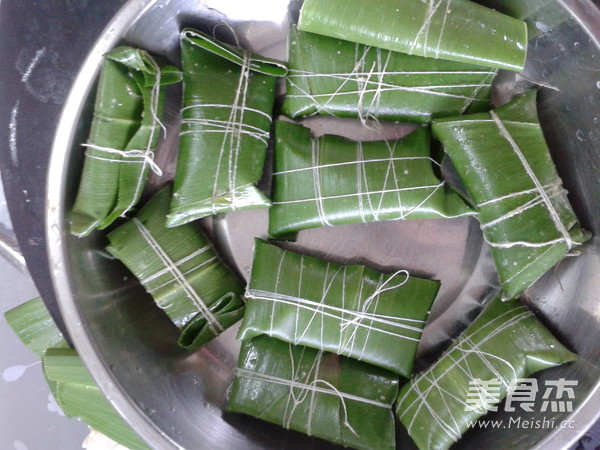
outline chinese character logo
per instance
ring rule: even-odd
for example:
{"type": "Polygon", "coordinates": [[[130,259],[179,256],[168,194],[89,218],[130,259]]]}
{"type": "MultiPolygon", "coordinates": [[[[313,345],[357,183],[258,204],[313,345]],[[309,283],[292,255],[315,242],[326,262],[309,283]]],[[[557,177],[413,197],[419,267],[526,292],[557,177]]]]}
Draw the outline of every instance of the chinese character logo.
{"type": "Polygon", "coordinates": [[[527,412],[533,412],[534,403],[538,389],[538,384],[536,379],[532,378],[527,378],[523,379],[516,379],[510,384],[504,411],[511,412],[515,412],[515,404],[519,404],[520,408],[527,412]]]}
{"type": "Polygon", "coordinates": [[[574,389],[572,389],[578,385],[578,380],[567,380],[563,378],[553,381],[549,380],[545,382],[546,389],[543,395],[543,402],[540,410],[543,412],[547,411],[549,405],[551,412],[573,412],[573,404],[572,400],[575,398],[574,389]]]}
{"type": "Polygon", "coordinates": [[[499,379],[492,379],[487,381],[476,378],[469,381],[469,388],[465,404],[465,411],[497,411],[498,409],[497,404],[502,400],[502,388],[503,382],[499,379]]]}
{"type": "Polygon", "coordinates": [[[540,388],[535,378],[519,378],[512,380],[507,387],[507,391],[502,390],[507,381],[497,378],[491,379],[487,381],[476,378],[469,380],[469,386],[464,411],[477,411],[483,413],[490,411],[498,411],[498,404],[504,397],[506,391],[506,401],[504,407],[505,412],[514,412],[519,408],[526,412],[534,412],[535,401],[538,393],[543,393],[540,412],[573,412],[574,388],[578,386],[578,380],[567,380],[563,378],[556,380],[547,380],[544,384],[545,389],[540,388]]]}

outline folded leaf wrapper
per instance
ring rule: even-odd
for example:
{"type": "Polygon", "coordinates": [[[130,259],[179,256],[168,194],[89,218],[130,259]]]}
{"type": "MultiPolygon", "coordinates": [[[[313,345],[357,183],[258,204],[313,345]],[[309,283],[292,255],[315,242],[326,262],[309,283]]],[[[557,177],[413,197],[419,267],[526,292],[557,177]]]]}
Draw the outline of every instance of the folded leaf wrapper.
{"type": "Polygon", "coordinates": [[[148,448],[131,429],[101,392],[85,366],[74,350],[68,347],[40,297],[19,305],[5,313],[6,321],[23,343],[41,358],[44,375],[54,398],[62,411],[69,417],[76,417],[113,440],[133,450],[148,448]]]}
{"type": "Polygon", "coordinates": [[[180,81],[181,77],[179,70],[158,58],[154,58],[144,51],[129,47],[119,47],[105,55],[96,96],[93,120],[88,140],[86,144],[84,167],[76,200],[70,215],[71,233],[78,236],[84,236],[97,228],[105,228],[136,205],[140,198],[150,170],[161,173],[160,168],[153,162],[154,152],[161,134],[161,122],[165,93],[163,86],[180,81]]]}
{"type": "Polygon", "coordinates": [[[472,112],[487,110],[489,105],[492,81],[496,74],[495,70],[467,64],[414,56],[300,31],[292,26],[289,38],[289,73],[287,79],[287,92],[282,109],[283,113],[294,118],[315,114],[359,118],[364,122],[381,119],[428,123],[432,117],[443,117],[461,114],[468,110],[472,112]]]}
{"type": "Polygon", "coordinates": [[[433,126],[434,135],[442,141],[470,195],[479,208],[481,225],[486,241],[492,246],[492,254],[506,298],[516,297],[531,285],[576,246],[581,244],[590,236],[582,231],[554,166],[539,123],[536,110],[536,90],[531,90],[495,111],[487,113],[435,120],[433,126]]]}
{"type": "Polygon", "coordinates": [[[430,155],[430,132],[425,128],[421,128],[401,139],[392,141],[356,142],[338,136],[326,135],[316,138],[311,138],[310,130],[300,125],[278,120],[276,124],[276,136],[273,185],[273,205],[269,212],[269,235],[275,237],[286,235],[303,229],[352,223],[405,219],[448,218],[474,215],[475,211],[464,203],[462,198],[434,173],[434,165],[440,166],[430,155]]]}
{"type": "Polygon", "coordinates": [[[244,50],[229,47],[198,31],[187,29],[181,33],[182,64],[184,71],[184,81],[180,146],[175,181],[174,193],[168,217],[168,226],[175,226],[209,215],[237,210],[270,207],[270,201],[257,189],[256,184],[262,175],[270,132],[277,77],[285,75],[287,70],[281,63],[250,54],[244,50]]]}
{"type": "Polygon", "coordinates": [[[359,265],[345,266],[329,263],[319,259],[284,250],[257,239],[251,277],[247,292],[247,309],[238,337],[243,340],[263,334],[288,342],[347,356],[390,370],[407,378],[411,376],[417,347],[431,306],[440,287],[440,282],[411,277],[405,270],[392,274],[384,274],[359,265]]]}
{"type": "Polygon", "coordinates": [[[148,202],[135,218],[116,229],[107,236],[110,242],[107,250],[126,265],[153,297],[157,303],[181,330],[180,345],[194,351],[242,318],[244,307],[243,292],[245,287],[227,266],[221,260],[197,224],[188,224],[175,228],[167,228],[165,215],[171,195],[171,186],[166,186],[148,202]]]}
{"type": "Polygon", "coordinates": [[[468,0],[306,0],[301,10],[298,26],[299,30],[311,32],[418,56],[462,62],[496,68],[521,71],[525,63],[527,43],[527,28],[525,23],[468,0]]]}
{"type": "Polygon", "coordinates": [[[428,369],[418,375],[401,389],[396,405],[396,414],[420,449],[447,449],[469,428],[469,424],[486,414],[489,407],[496,404],[507,395],[508,390],[516,385],[518,379],[526,378],[538,371],[575,360],[576,356],[565,348],[526,307],[517,301],[504,302],[496,297],[463,333],[444,355],[428,369]],[[481,389],[479,396],[469,395],[477,385],[487,381],[495,383],[488,393],[481,389]]]}
{"type": "Polygon", "coordinates": [[[346,446],[361,449],[395,449],[395,425],[391,406],[398,391],[398,378],[392,373],[364,363],[317,350],[293,345],[264,336],[243,342],[238,364],[227,406],[227,411],[243,413],[301,432],[346,446]]]}

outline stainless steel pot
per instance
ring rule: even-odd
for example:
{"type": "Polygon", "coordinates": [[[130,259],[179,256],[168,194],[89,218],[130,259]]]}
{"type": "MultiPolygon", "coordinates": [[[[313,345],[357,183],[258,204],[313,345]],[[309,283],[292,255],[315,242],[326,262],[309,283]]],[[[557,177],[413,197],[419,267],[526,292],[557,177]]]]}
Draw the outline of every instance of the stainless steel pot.
{"type": "MultiPolygon", "coordinates": [[[[47,192],[47,236],[53,279],[63,316],[78,350],[107,397],[152,448],[321,448],[325,444],[250,418],[222,414],[227,386],[231,378],[238,348],[233,329],[191,356],[176,346],[177,331],[127,271],[102,250],[106,242],[101,232],[84,239],[70,237],[64,215],[72,203],[83,158],[78,144],[86,138],[94,85],[103,53],[122,42],[140,46],[178,60],[178,29],[187,25],[211,31],[216,23],[228,21],[242,42],[257,52],[284,60],[288,24],[300,5],[298,1],[274,0],[130,0],[111,22],[91,52],[73,86],[58,127],[52,153],[47,192]]],[[[528,86],[532,80],[542,85],[539,101],[540,118],[554,159],[582,224],[597,235],[600,231],[600,13],[589,0],[490,0],[486,3],[526,16],[531,35],[525,78],[507,73],[501,75],[496,86],[497,102],[528,86]]],[[[434,221],[413,221],[347,226],[303,232],[295,247],[342,262],[361,261],[380,268],[401,267],[442,280],[443,288],[433,310],[419,352],[425,359],[448,343],[472,319],[482,300],[494,292],[496,282],[489,252],[473,219],[434,221]]],[[[566,448],[596,420],[600,412],[600,241],[597,237],[583,248],[580,256],[566,259],[529,290],[524,299],[566,344],[580,355],[582,361],[543,373],[542,378],[578,379],[574,412],[553,414],[556,421],[574,420],[574,428],[550,429],[471,430],[459,444],[461,448],[566,448]]],[[[265,212],[244,212],[217,218],[210,224],[216,244],[244,276],[248,272],[253,237],[266,234],[265,212]]],[[[168,116],[169,135],[158,155],[168,165],[177,144],[176,91],[168,116]]],[[[310,120],[314,133],[333,132],[354,136],[357,128],[346,120],[310,120]]],[[[387,126],[374,138],[406,133],[407,127],[387,126]]],[[[399,442],[408,443],[408,437],[400,433],[399,442]]],[[[226,27],[216,31],[228,39],[226,27]]]]}

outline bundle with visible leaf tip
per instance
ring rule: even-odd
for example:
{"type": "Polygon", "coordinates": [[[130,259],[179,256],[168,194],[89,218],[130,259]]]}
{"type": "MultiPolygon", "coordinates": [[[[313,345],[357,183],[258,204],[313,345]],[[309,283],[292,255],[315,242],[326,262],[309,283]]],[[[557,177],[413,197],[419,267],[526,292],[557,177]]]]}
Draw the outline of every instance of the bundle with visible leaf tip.
{"type": "Polygon", "coordinates": [[[425,128],[420,128],[401,139],[390,141],[356,142],[338,136],[326,135],[312,139],[309,129],[293,123],[278,121],[276,125],[276,136],[273,183],[273,205],[269,212],[269,235],[275,237],[284,236],[303,229],[352,223],[405,219],[450,218],[474,215],[475,211],[451,188],[434,173],[434,165],[439,166],[439,162],[432,158],[430,150],[430,132],[425,128]]]}
{"type": "Polygon", "coordinates": [[[391,408],[398,391],[398,377],[392,373],[364,363],[317,350],[293,345],[265,336],[243,341],[241,351],[227,407],[227,411],[247,414],[279,425],[346,446],[361,449],[380,449],[393,450],[395,446],[395,424],[391,408]]]}
{"type": "Polygon", "coordinates": [[[496,68],[521,71],[525,63],[527,44],[527,28],[524,22],[513,18],[467,0],[304,0],[298,24],[298,30],[306,31],[413,55],[461,62],[496,68]]]}
{"type": "Polygon", "coordinates": [[[270,132],[277,77],[285,75],[287,70],[283,64],[226,45],[200,32],[186,28],[181,34],[182,63],[184,75],[181,136],[173,196],[168,217],[168,225],[173,227],[208,215],[238,210],[270,207],[270,200],[255,186],[262,174],[270,132]]]}
{"type": "Polygon", "coordinates": [[[517,301],[504,302],[495,298],[440,359],[401,388],[396,405],[396,414],[420,449],[447,449],[479,418],[487,413],[489,406],[497,404],[523,379],[541,370],[576,360],[576,356],[564,347],[560,343],[528,309],[517,301]],[[494,383],[493,387],[485,388],[484,382],[494,383]],[[480,394],[468,395],[473,389],[480,394]]]}
{"type": "Polygon", "coordinates": [[[575,247],[589,239],[589,234],[581,229],[553,163],[538,120],[536,109],[536,90],[531,90],[496,110],[486,113],[434,120],[433,127],[434,135],[442,141],[470,195],[478,207],[481,226],[485,239],[492,248],[492,254],[506,298],[516,297],[532,284],[575,247]]]}
{"type": "Polygon", "coordinates": [[[218,256],[207,238],[197,224],[188,224],[174,228],[167,228],[165,215],[171,195],[171,186],[167,185],[152,198],[134,218],[110,233],[108,237],[110,244],[106,249],[124,263],[176,325],[181,329],[180,346],[194,351],[241,319],[244,310],[243,285],[218,256]]]}
{"type": "Polygon", "coordinates": [[[360,265],[343,266],[284,250],[257,239],[251,277],[246,295],[248,300],[247,308],[238,338],[243,340],[263,334],[288,342],[347,356],[390,370],[407,378],[411,376],[417,347],[431,306],[440,286],[440,282],[413,277],[405,269],[392,274],[384,274],[360,265]]]}
{"type": "Polygon", "coordinates": [[[52,393],[62,411],[69,417],[77,417],[94,429],[132,450],[147,449],[146,445],[131,429],[99,389],[74,349],[69,348],[47,310],[41,298],[36,298],[6,312],[5,316],[8,324],[25,345],[42,359],[44,375],[52,393]]]}
{"type": "Polygon", "coordinates": [[[136,205],[140,198],[150,170],[162,173],[152,159],[161,133],[161,122],[165,93],[163,86],[181,81],[181,71],[159,58],[154,58],[145,51],[129,47],[118,47],[105,55],[97,91],[93,118],[88,142],[84,144],[86,156],[78,193],[70,217],[70,233],[83,237],[97,228],[105,228],[136,205]]]}
{"type": "Polygon", "coordinates": [[[293,118],[315,114],[357,118],[370,127],[368,121],[381,119],[428,123],[432,118],[456,115],[466,111],[475,112],[487,110],[489,105],[492,81],[496,74],[496,70],[473,65],[408,55],[301,31],[292,26],[289,38],[289,73],[287,79],[287,92],[282,108],[283,113],[293,118]]]}

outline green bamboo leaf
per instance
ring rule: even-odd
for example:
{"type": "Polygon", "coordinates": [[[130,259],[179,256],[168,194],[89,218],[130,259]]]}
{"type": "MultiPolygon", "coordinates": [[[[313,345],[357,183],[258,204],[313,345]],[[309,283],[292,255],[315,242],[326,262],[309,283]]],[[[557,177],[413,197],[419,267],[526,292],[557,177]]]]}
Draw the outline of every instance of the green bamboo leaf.
{"type": "Polygon", "coordinates": [[[526,55],[527,31],[525,23],[467,0],[305,0],[301,11],[298,26],[301,30],[361,43],[418,56],[449,60],[497,68],[519,71],[523,69],[526,55]]]}
{"type": "Polygon", "coordinates": [[[147,447],[137,435],[133,432],[103,395],[74,349],[69,348],[52,319],[41,298],[36,298],[6,312],[5,316],[9,325],[25,345],[41,357],[44,375],[50,389],[59,406],[68,417],[78,417],[86,423],[115,441],[132,449],[147,449],[147,447]]]}
{"type": "Polygon", "coordinates": [[[449,349],[428,369],[415,376],[410,382],[402,387],[396,405],[396,414],[420,449],[448,449],[469,427],[469,423],[473,423],[487,412],[487,407],[497,403],[507,395],[508,388],[514,386],[518,379],[529,377],[535,372],[576,360],[576,356],[565,348],[528,309],[517,301],[504,302],[496,297],[449,349]],[[473,398],[468,395],[477,381],[498,380],[497,389],[489,388],[494,394],[490,403],[484,394],[481,398],[473,398]]]}
{"type": "Polygon", "coordinates": [[[121,417],[97,386],[74,349],[49,349],[44,356],[43,361],[44,371],[55,398],[62,411],[69,417],[77,417],[94,429],[121,444],[132,450],[149,448],[121,417]]]}
{"type": "Polygon", "coordinates": [[[87,369],[79,357],[75,349],[69,348],[48,348],[42,357],[42,365],[46,379],[58,383],[71,383],[97,387],[96,383],[87,369]]]}
{"type": "Polygon", "coordinates": [[[414,56],[300,31],[292,26],[289,38],[289,74],[287,78],[287,92],[282,109],[283,113],[294,118],[315,114],[360,118],[366,126],[368,121],[381,119],[428,123],[432,118],[457,115],[469,110],[473,112],[488,110],[492,81],[496,74],[496,70],[461,63],[414,56]]]}
{"type": "MultiPolygon", "coordinates": [[[[10,310],[5,313],[5,318],[8,324],[23,344],[41,358],[49,348],[56,348],[63,349],[69,347],[48,311],[41,297],[39,297],[28,301],[10,310]]],[[[56,399],[57,383],[46,378],[50,390],[56,399]]]]}
{"type": "Polygon", "coordinates": [[[279,425],[346,446],[359,449],[395,449],[395,427],[391,406],[398,391],[398,379],[396,375],[368,364],[313,349],[289,344],[263,336],[243,342],[237,370],[233,382],[227,410],[247,414],[279,425]]]}
{"type": "Polygon", "coordinates": [[[41,297],[38,297],[22,304],[6,312],[5,317],[8,324],[24,345],[40,357],[50,347],[63,348],[68,346],[61,333],[49,313],[41,297]]]}
{"type": "Polygon", "coordinates": [[[86,156],[78,193],[70,216],[71,233],[78,236],[85,236],[95,229],[107,227],[118,217],[129,211],[139,200],[150,169],[160,173],[160,169],[151,161],[161,133],[160,118],[162,114],[165,93],[162,86],[179,81],[182,76],[178,70],[161,59],[151,57],[147,52],[129,47],[119,47],[105,55],[96,96],[94,116],[88,141],[84,146],[86,156]]]}
{"type": "Polygon", "coordinates": [[[60,407],[67,416],[79,418],[89,426],[113,440],[131,450],[145,450],[149,448],[119,415],[100,390],[96,387],[70,383],[58,383],[56,398],[60,407]]]}
{"type": "Polygon", "coordinates": [[[430,134],[427,128],[421,128],[399,140],[389,141],[357,142],[333,135],[325,135],[318,138],[311,138],[309,129],[293,123],[278,121],[276,125],[273,189],[273,205],[269,212],[269,235],[275,237],[283,236],[303,229],[351,223],[404,219],[447,218],[475,215],[475,211],[465,203],[460,196],[434,173],[434,165],[439,167],[439,162],[432,159],[430,151],[430,134]]]}
{"type": "Polygon", "coordinates": [[[411,276],[404,269],[393,274],[384,274],[360,265],[342,266],[281,249],[257,239],[251,277],[247,293],[247,308],[238,338],[243,340],[263,334],[291,343],[327,351],[357,359],[397,373],[407,378],[411,376],[417,347],[431,306],[441,283],[411,276]]]}
{"type": "Polygon", "coordinates": [[[243,291],[244,287],[230,269],[225,266],[196,222],[173,228],[167,228],[165,213],[168,208],[172,190],[169,184],[156,194],[135,217],[110,233],[108,251],[123,262],[140,281],[156,302],[182,331],[180,345],[193,351],[204,344],[241,319],[244,309],[243,291]]]}
{"type": "Polygon", "coordinates": [[[185,29],[181,34],[182,63],[184,70],[184,84],[182,108],[182,128],[173,197],[168,217],[168,226],[173,227],[209,215],[228,211],[270,207],[270,200],[255,186],[262,174],[270,132],[272,111],[275,95],[276,77],[285,75],[286,69],[282,64],[221,43],[202,33],[191,29],[185,29]]]}
{"type": "Polygon", "coordinates": [[[582,231],[554,166],[540,126],[536,110],[536,90],[531,90],[493,112],[434,120],[433,132],[443,143],[471,197],[478,206],[481,226],[485,238],[492,248],[492,254],[506,298],[516,297],[531,285],[575,247],[589,239],[589,233],[582,231]]]}

